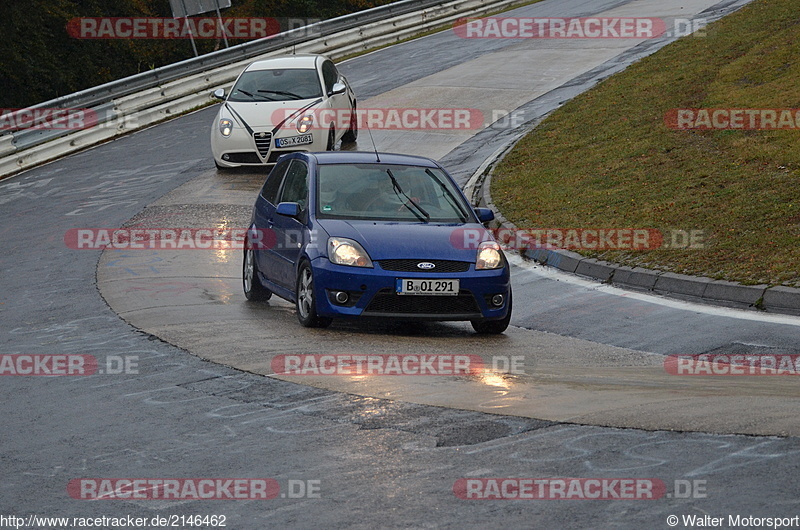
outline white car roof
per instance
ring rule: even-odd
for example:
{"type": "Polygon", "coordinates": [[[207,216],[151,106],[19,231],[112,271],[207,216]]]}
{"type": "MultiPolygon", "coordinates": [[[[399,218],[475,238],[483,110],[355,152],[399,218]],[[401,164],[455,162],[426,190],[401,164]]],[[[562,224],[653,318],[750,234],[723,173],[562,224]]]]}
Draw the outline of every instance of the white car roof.
{"type": "Polygon", "coordinates": [[[313,54],[304,54],[302,55],[294,55],[274,57],[253,62],[244,71],[276,69],[291,68],[305,68],[312,69],[316,67],[316,61],[325,57],[313,54]]]}

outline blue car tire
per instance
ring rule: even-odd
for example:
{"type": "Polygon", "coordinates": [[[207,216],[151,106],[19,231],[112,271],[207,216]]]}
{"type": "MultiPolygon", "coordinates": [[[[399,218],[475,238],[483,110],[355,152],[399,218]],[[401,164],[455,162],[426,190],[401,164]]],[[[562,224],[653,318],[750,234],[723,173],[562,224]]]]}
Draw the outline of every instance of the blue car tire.
{"type": "Polygon", "coordinates": [[[502,334],[507,328],[509,326],[512,312],[512,295],[511,290],[509,290],[508,303],[508,309],[506,317],[498,320],[475,320],[471,322],[473,329],[479,334],[502,334]]]}
{"type": "Polygon", "coordinates": [[[254,250],[250,247],[249,240],[246,240],[243,263],[243,288],[246,298],[251,301],[265,301],[271,299],[272,292],[265,288],[262,284],[258,276],[258,267],[256,262],[254,250]]]}
{"type": "Polygon", "coordinates": [[[302,326],[312,328],[325,328],[331,324],[332,318],[318,316],[317,312],[316,297],[314,291],[313,272],[311,267],[307,261],[304,261],[299,268],[296,281],[296,296],[295,296],[297,315],[299,321],[302,326]]]}

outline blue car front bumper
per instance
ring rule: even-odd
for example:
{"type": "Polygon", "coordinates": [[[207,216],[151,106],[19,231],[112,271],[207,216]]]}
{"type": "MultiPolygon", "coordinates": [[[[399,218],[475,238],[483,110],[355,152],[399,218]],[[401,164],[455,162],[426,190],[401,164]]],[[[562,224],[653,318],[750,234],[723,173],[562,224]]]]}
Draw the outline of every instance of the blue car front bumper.
{"type": "Polygon", "coordinates": [[[333,264],[326,258],[320,257],[312,261],[317,309],[319,316],[336,318],[349,317],[374,317],[450,321],[503,319],[507,314],[510,286],[508,265],[500,269],[476,271],[473,263],[465,272],[429,272],[384,270],[378,261],[374,263],[374,268],[351,267],[333,264]],[[399,295],[396,291],[397,279],[458,279],[460,290],[458,296],[436,295],[399,295]],[[496,307],[492,301],[495,295],[503,295],[503,303],[496,307]]]}

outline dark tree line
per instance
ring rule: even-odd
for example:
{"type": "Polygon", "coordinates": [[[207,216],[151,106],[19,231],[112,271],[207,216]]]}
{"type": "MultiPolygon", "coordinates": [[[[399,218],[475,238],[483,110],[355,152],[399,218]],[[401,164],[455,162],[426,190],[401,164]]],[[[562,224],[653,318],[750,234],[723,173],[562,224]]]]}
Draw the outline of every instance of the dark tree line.
{"type": "MultiPolygon", "coordinates": [[[[192,57],[191,41],[183,39],[117,39],[87,40],[72,38],[67,31],[67,22],[76,17],[171,17],[169,0],[11,0],[4,4],[5,14],[0,21],[0,108],[15,108],[24,107],[192,57]]],[[[391,0],[233,0],[232,7],[222,12],[223,17],[288,17],[325,19],[389,3],[391,0]]],[[[218,40],[199,40],[195,41],[200,54],[207,53],[223,46],[218,40]]]]}

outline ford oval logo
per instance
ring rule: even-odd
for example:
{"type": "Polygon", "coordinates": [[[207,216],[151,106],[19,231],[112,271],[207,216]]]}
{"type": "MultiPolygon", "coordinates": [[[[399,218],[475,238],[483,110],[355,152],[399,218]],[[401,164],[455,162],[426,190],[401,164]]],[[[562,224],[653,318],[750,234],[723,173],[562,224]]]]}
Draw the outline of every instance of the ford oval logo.
{"type": "Polygon", "coordinates": [[[435,268],[436,264],[429,262],[421,262],[416,265],[420,269],[427,270],[435,268]]]}

